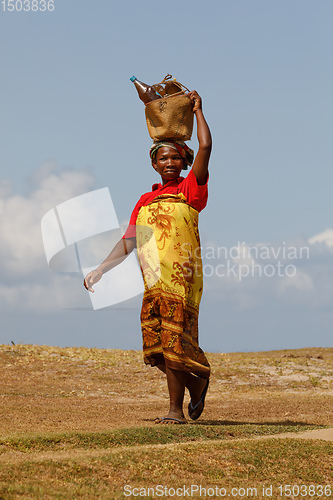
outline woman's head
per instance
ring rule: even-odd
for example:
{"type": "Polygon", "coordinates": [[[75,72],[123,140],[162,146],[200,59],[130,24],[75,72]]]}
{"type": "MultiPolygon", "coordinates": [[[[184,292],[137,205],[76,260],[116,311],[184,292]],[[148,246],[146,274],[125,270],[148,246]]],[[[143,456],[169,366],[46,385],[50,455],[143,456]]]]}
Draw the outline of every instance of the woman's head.
{"type": "Polygon", "coordinates": [[[157,151],[152,160],[152,165],[156,172],[161,176],[163,185],[164,184],[175,179],[179,178],[181,172],[184,166],[184,160],[178,150],[172,147],[166,146],[161,146],[157,151]]]}
{"type": "Polygon", "coordinates": [[[183,142],[171,140],[162,141],[154,142],[150,150],[150,157],[152,161],[156,158],[157,153],[160,148],[168,147],[178,151],[183,160],[183,165],[182,169],[187,170],[188,165],[192,165],[194,157],[193,149],[191,149],[183,142]]]}

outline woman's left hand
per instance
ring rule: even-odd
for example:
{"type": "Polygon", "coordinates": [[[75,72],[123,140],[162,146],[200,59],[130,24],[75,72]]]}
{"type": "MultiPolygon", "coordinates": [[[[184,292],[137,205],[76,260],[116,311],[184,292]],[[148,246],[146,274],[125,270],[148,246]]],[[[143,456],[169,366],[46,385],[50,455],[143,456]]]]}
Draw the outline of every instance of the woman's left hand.
{"type": "Polygon", "coordinates": [[[202,109],[202,102],[201,98],[197,92],[198,91],[192,90],[194,91],[191,91],[187,94],[193,103],[193,112],[195,112],[200,109],[202,109]]]}

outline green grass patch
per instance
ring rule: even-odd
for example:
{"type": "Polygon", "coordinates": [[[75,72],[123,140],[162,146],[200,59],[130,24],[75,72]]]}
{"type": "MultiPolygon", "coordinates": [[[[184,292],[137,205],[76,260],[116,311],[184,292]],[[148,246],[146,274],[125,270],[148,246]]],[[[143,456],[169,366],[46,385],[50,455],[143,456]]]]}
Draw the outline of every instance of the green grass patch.
{"type": "MultiPolygon", "coordinates": [[[[104,450],[97,457],[87,454],[83,456],[73,454],[70,458],[57,456],[53,459],[43,457],[23,460],[0,469],[0,497],[9,500],[16,498],[86,498],[113,499],[124,498],[124,486],[137,487],[143,492],[149,488],[155,488],[160,485],[170,488],[180,488],[184,486],[201,485],[205,488],[225,488],[230,496],[231,488],[256,488],[258,498],[262,498],[262,487],[273,486],[274,499],[281,498],[278,489],[280,485],[331,485],[333,466],[333,451],[332,444],[327,442],[290,439],[267,439],[260,441],[215,441],[187,442],[176,446],[172,444],[165,447],[138,447],[104,450]]],[[[157,498],[157,496],[141,494],[139,498],[157,498]]],[[[210,494],[209,498],[220,498],[210,494]]],[[[303,494],[301,498],[311,498],[303,494]]]]}
{"type": "Polygon", "coordinates": [[[145,427],[121,429],[99,432],[78,432],[55,434],[44,434],[3,439],[0,439],[0,454],[10,450],[15,450],[28,453],[35,451],[50,451],[79,448],[84,449],[95,448],[100,449],[121,446],[151,445],[177,443],[200,440],[222,440],[236,438],[242,438],[291,432],[297,432],[321,428],[325,426],[303,425],[290,423],[282,425],[274,424],[212,425],[157,425],[153,427],[145,427]]]}

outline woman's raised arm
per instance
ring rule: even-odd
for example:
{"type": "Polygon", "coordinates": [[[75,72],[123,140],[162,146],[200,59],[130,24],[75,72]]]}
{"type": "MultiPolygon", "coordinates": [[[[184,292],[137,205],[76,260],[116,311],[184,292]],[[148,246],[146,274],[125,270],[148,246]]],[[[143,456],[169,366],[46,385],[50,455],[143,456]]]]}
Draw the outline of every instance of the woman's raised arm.
{"type": "Polygon", "coordinates": [[[202,99],[196,91],[191,91],[188,95],[194,104],[193,111],[195,113],[197,122],[197,136],[199,144],[199,148],[192,167],[193,172],[199,185],[205,184],[207,180],[209,159],[210,157],[212,146],[212,140],[210,130],[203,114],[202,107],[202,99]]]}

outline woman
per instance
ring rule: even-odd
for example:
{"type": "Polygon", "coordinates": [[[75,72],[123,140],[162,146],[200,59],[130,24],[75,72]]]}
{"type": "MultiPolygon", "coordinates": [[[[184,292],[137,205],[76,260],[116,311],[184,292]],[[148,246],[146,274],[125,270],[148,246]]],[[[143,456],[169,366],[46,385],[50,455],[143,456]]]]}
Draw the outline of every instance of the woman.
{"type": "Polygon", "coordinates": [[[196,420],[202,414],[209,382],[210,368],[206,357],[198,344],[198,316],[202,290],[202,270],[198,224],[198,213],[206,206],[207,198],[208,167],[212,144],[211,133],[203,115],[201,99],[196,91],[191,91],[188,95],[193,103],[193,111],[196,115],[199,149],[193,162],[193,152],[185,144],[170,140],[154,143],[150,151],[152,166],[161,177],[161,183],[153,185],[152,190],[141,197],[132,213],[129,226],[123,238],[119,241],[106,259],[98,268],[87,275],[84,281],[84,286],[93,293],[92,286],[100,280],[103,274],[122,261],[137,246],[140,263],[145,285],[141,316],[144,359],[146,364],[156,366],[166,374],[170,399],[170,409],[166,416],[156,420],[156,423],[187,423],[183,411],[183,403],[185,387],[190,391],[191,400],[187,411],[191,419],[196,420]],[[181,170],[193,163],[193,166],[186,178],[180,177],[181,170]]]}

